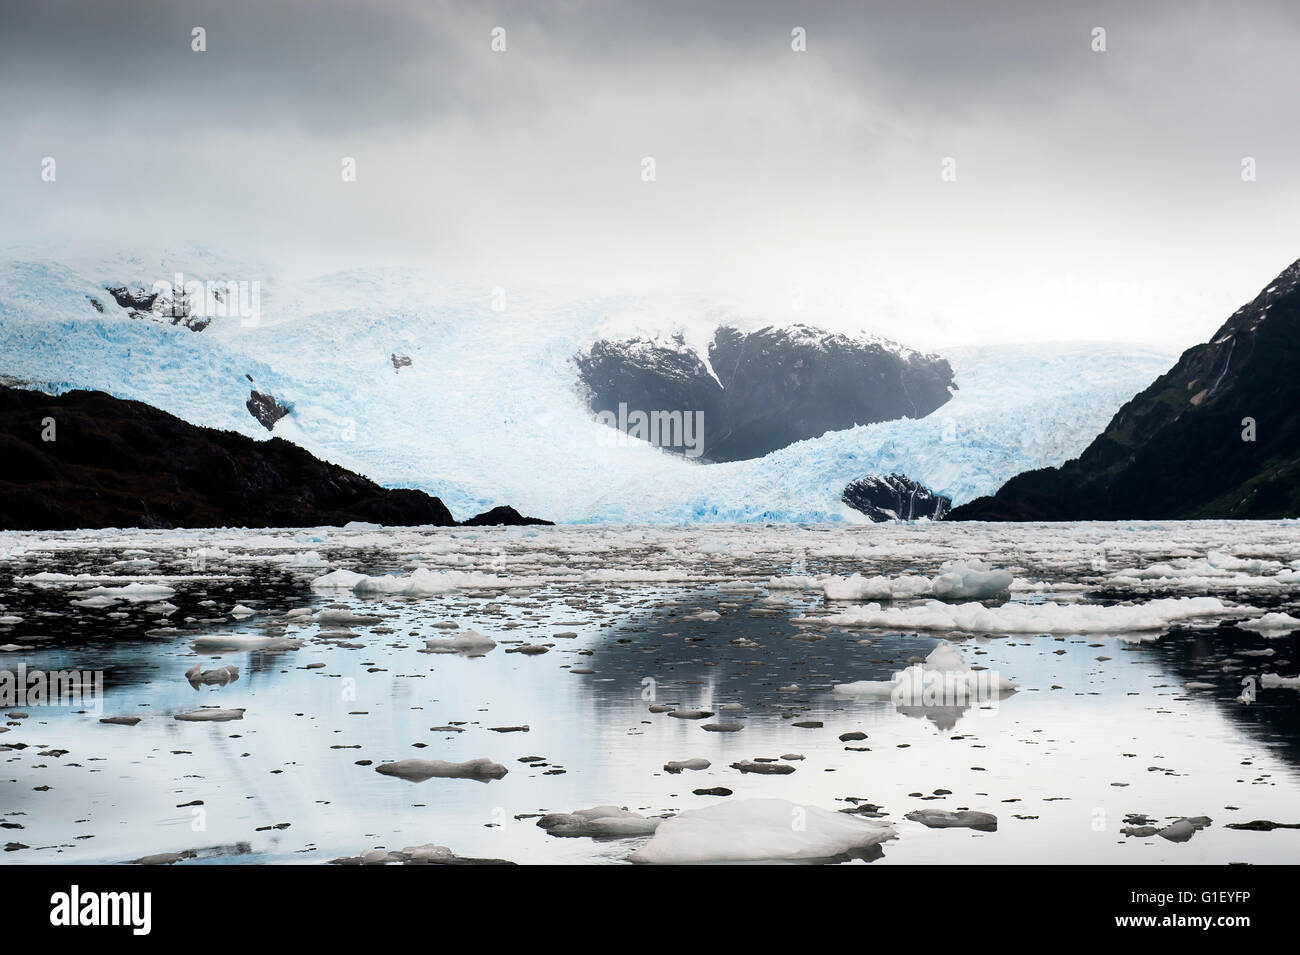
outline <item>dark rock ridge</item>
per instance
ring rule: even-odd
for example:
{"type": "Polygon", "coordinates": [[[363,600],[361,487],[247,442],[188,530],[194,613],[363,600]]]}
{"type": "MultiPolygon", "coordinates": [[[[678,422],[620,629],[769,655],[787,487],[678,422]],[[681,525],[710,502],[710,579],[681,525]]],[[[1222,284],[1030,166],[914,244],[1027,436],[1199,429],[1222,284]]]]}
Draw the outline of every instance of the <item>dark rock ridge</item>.
{"type": "MultiPolygon", "coordinates": [[[[798,441],[864,424],[907,417],[922,418],[949,400],[955,387],[950,363],[935,355],[921,354],[884,340],[851,338],[802,324],[779,328],[770,326],[748,333],[726,326],[717,328],[708,347],[708,363],[679,336],[665,341],[637,338],[619,341],[600,340],[574,357],[592,412],[618,416],[620,411],[703,413],[702,459],[717,462],[756,458],[798,441]]],[[[695,456],[682,443],[656,442],[664,451],[695,456]]]]}
{"type": "Polygon", "coordinates": [[[1029,471],[1010,479],[994,496],[980,498],[950,512],[949,520],[1046,521],[1297,517],[1300,509],[1300,261],[1287,268],[1252,301],[1235,312],[1209,342],[1187,349],[1173,368],[1121,408],[1101,435],[1077,458],[1058,468],[1029,471]]]}
{"type": "Polygon", "coordinates": [[[414,489],[385,489],[361,475],[320,460],[302,448],[276,437],[262,442],[231,432],[195,426],[151,406],[93,391],[76,391],[56,396],[0,386],[0,530],[66,530],[105,527],[336,526],[359,520],[397,526],[457,524],[439,498],[414,489]]]}
{"type": "Polygon", "coordinates": [[[409,356],[390,353],[390,360],[396,372],[400,372],[400,368],[409,367],[412,365],[412,360],[409,356]]]}
{"type": "Polygon", "coordinates": [[[510,506],[498,506],[462,522],[462,526],[496,526],[553,525],[553,522],[545,520],[521,515],[517,510],[510,506]]]}
{"type": "Polygon", "coordinates": [[[856,479],[847,486],[842,495],[842,501],[877,522],[923,519],[942,520],[951,508],[951,499],[937,494],[906,476],[895,473],[884,476],[874,476],[856,479]]]}

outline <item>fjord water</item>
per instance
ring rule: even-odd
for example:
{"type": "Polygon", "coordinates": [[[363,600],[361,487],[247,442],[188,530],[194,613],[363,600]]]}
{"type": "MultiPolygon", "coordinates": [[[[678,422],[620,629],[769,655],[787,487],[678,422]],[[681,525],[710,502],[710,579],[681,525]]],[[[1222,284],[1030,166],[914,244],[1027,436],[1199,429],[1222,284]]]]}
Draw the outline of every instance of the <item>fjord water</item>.
{"type": "MultiPolygon", "coordinates": [[[[1300,830],[1248,831],[1225,826],[1257,820],[1300,824],[1300,697],[1294,688],[1261,684],[1263,673],[1296,676],[1299,633],[1243,627],[1267,612],[1297,614],[1300,523],[620,527],[599,528],[114,531],[0,534],[0,618],[0,669],[103,671],[101,706],[5,706],[0,746],[0,813],[6,863],[125,862],[156,853],[193,852],[184,862],[319,863],[368,850],[438,843],[461,855],[523,862],[621,862],[648,839],[554,838],[535,825],[535,815],[613,803],[650,816],[769,795],[831,810],[873,804],[898,833],[874,863],[1268,863],[1300,859],[1300,830]],[[855,609],[823,597],[828,576],[932,576],[954,558],[1013,571],[1013,588],[984,605],[1109,606],[1214,595],[1224,609],[1119,633],[1093,628],[1010,633],[829,625],[817,618],[855,609]],[[885,679],[948,639],[967,662],[1016,682],[1017,692],[964,707],[910,706],[834,693],[833,685],[885,679]],[[407,781],[374,771],[379,764],[413,757],[457,762],[483,757],[508,767],[504,779],[407,781]],[[914,810],[966,808],[997,814],[998,830],[930,829],[903,817],[914,810]],[[1187,842],[1122,833],[1126,816],[1144,816],[1160,827],[1180,817],[1211,817],[1187,842]],[[399,595],[312,583],[338,569],[422,583],[399,595]],[[195,652],[194,640],[226,636],[290,638],[298,649],[195,652]],[[475,629],[498,643],[483,656],[429,652],[425,642],[475,629]],[[194,665],[240,667],[236,682],[195,688],[184,675],[194,665]],[[241,720],[185,723],[174,716],[204,707],[244,708],[241,720]],[[794,766],[787,775],[741,773],[730,764],[763,758],[794,766]],[[652,702],[717,713],[699,721],[651,711],[652,702]],[[341,625],[312,618],[330,607],[370,619],[341,625]],[[700,756],[709,769],[668,774],[663,763],[700,756]],[[737,733],[704,730],[718,721],[744,724],[737,733]],[[136,726],[100,723],[112,716],[139,716],[136,726]],[[546,653],[507,652],[527,643],[546,653]],[[694,794],[720,786],[731,796],[694,794]]],[[[926,606],[919,597],[882,606],[926,606]]]]}

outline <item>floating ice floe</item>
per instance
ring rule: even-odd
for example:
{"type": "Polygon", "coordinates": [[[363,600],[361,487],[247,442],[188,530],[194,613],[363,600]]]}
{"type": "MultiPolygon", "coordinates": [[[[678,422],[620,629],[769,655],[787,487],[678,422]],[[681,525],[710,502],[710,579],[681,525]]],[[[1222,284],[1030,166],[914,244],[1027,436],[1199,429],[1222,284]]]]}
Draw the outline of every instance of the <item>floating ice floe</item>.
{"type": "Polygon", "coordinates": [[[498,859],[483,859],[459,857],[446,846],[429,843],[417,846],[409,846],[399,850],[388,850],[380,848],[368,850],[357,856],[341,857],[330,860],[330,864],[341,865],[463,865],[468,864],[509,865],[514,864],[498,859]]]}
{"type": "Polygon", "coordinates": [[[315,615],[314,619],[319,625],[331,626],[375,625],[381,622],[382,618],[375,615],[361,615],[345,609],[323,609],[315,615]]]}
{"type": "Polygon", "coordinates": [[[606,805],[567,813],[549,813],[538,819],[537,825],[553,836],[562,837],[629,837],[653,834],[664,820],[660,818],[649,818],[614,805],[606,805]]]}
{"type": "Polygon", "coordinates": [[[771,761],[742,760],[729,765],[730,767],[746,774],[775,775],[787,775],[795,772],[796,768],[790,764],[771,761]]]}
{"type": "Polygon", "coordinates": [[[930,579],[922,576],[902,575],[897,577],[881,576],[864,577],[858,573],[848,577],[827,577],[820,582],[826,599],[835,601],[896,600],[931,594],[932,583],[930,579]]]}
{"type": "Polygon", "coordinates": [[[192,721],[219,722],[237,720],[242,720],[246,708],[227,709],[215,708],[205,708],[194,711],[175,715],[175,719],[181,721],[192,721]]]}
{"type": "Polygon", "coordinates": [[[1010,571],[992,569],[984,562],[977,560],[947,562],[941,568],[942,573],[933,579],[931,589],[933,596],[943,601],[974,601],[994,598],[1008,592],[1014,579],[1010,571]]]}
{"type": "Polygon", "coordinates": [[[412,758],[384,764],[376,767],[376,772],[416,782],[420,782],[432,778],[454,778],[471,779],[483,782],[502,778],[508,774],[508,768],[485,757],[458,763],[412,758]]]}
{"type": "Polygon", "coordinates": [[[84,597],[106,597],[134,602],[150,600],[160,600],[171,596],[175,593],[174,588],[163,584],[142,582],[138,581],[119,586],[101,586],[90,588],[81,592],[84,597]]]}
{"type": "Polygon", "coordinates": [[[846,814],[778,799],[749,799],[726,802],[700,809],[689,810],[661,822],[650,842],[629,855],[630,862],[672,864],[783,861],[827,861],[872,848],[896,836],[895,830],[888,825],[846,814]]]}
{"type": "Polygon", "coordinates": [[[186,678],[196,688],[200,685],[225,685],[239,679],[239,667],[232,665],[228,665],[208,670],[202,670],[201,665],[196,663],[184,673],[186,678]]]}
{"type": "Polygon", "coordinates": [[[709,760],[697,757],[679,761],[670,761],[665,764],[663,769],[670,774],[679,774],[684,770],[700,771],[709,768],[711,764],[709,760]]]}
{"type": "Polygon", "coordinates": [[[984,831],[997,831],[997,817],[993,814],[974,810],[950,811],[935,809],[924,809],[907,813],[904,818],[921,824],[929,828],[969,828],[984,831]]]}
{"type": "Polygon", "coordinates": [[[433,653],[455,653],[473,657],[482,657],[498,645],[495,640],[473,629],[469,629],[447,638],[429,638],[425,640],[426,648],[433,653]]]}
{"type": "Polygon", "coordinates": [[[1260,681],[1262,687],[1270,687],[1300,689],[1300,676],[1292,677],[1283,677],[1277,674],[1269,673],[1261,674],[1260,681]]]}
{"type": "Polygon", "coordinates": [[[1261,633],[1267,636],[1280,636],[1300,628],[1300,619],[1286,613],[1276,612],[1270,612],[1248,622],[1238,623],[1237,627],[1261,633]]]}
{"type": "Polygon", "coordinates": [[[200,653],[212,653],[254,651],[275,651],[299,649],[303,644],[302,640],[291,638],[252,634],[203,635],[194,639],[191,644],[192,649],[200,653]]]}
{"type": "Polygon", "coordinates": [[[927,596],[946,601],[966,601],[991,599],[1008,593],[1015,577],[1009,571],[992,569],[984,562],[977,560],[958,560],[944,563],[940,568],[941,573],[932,578],[918,575],[880,576],[864,577],[858,573],[848,577],[825,577],[820,580],[826,599],[837,601],[898,600],[927,596]]]}
{"type": "Polygon", "coordinates": [[[1206,816],[1182,817],[1165,826],[1137,824],[1121,828],[1120,832],[1127,837],[1144,838],[1154,836],[1159,836],[1171,842],[1182,843],[1189,841],[1196,832],[1209,826],[1213,820],[1206,816]]]}
{"type": "Polygon", "coordinates": [[[889,681],[860,681],[832,686],[835,694],[872,699],[889,699],[900,705],[922,706],[929,705],[958,705],[998,698],[1015,690],[1015,683],[989,670],[974,670],[962,657],[957,648],[947,641],[940,641],[923,662],[896,672],[889,681]]]}
{"type": "Polygon", "coordinates": [[[1213,597],[1180,597],[1154,600],[1145,603],[1108,605],[1042,603],[1038,604],[1008,603],[992,608],[973,601],[954,605],[932,600],[918,606],[884,608],[876,602],[827,616],[795,618],[796,623],[852,627],[876,627],[909,630],[940,630],[993,633],[1073,633],[1140,632],[1162,630],[1173,622],[1200,617],[1241,615],[1250,608],[1232,607],[1213,597]]]}

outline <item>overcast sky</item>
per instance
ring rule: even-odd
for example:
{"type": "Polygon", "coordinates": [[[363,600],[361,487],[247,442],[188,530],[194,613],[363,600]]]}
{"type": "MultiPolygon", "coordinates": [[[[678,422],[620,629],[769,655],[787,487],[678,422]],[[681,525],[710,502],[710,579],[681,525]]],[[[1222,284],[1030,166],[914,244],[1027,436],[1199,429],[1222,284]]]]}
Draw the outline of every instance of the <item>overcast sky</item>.
{"type": "Polygon", "coordinates": [[[924,348],[985,339],[1119,339],[1187,346],[1203,339],[1300,252],[1299,2],[1235,3],[873,2],[869,0],[448,3],[394,0],[80,2],[3,0],[0,20],[0,244],[47,242],[110,252],[194,244],[310,271],[402,261],[498,287],[544,283],[565,291],[696,294],[767,318],[869,328],[924,348]],[[57,160],[56,182],[40,180],[45,156],[57,160]],[[357,181],[343,182],[342,158],[356,158],[357,181]],[[193,27],[205,28],[207,52],[191,50],[193,27]],[[806,52],[792,50],[793,28],[806,30],[806,52]],[[1242,181],[1244,158],[1255,160],[1258,181],[1242,181]],[[505,29],[505,52],[492,51],[493,28],[505,29]],[[1094,52],[1094,27],[1105,28],[1106,52],[1094,52]],[[643,181],[644,158],[654,158],[656,181],[643,181]],[[955,160],[956,181],[941,178],[945,158],[955,160]]]}

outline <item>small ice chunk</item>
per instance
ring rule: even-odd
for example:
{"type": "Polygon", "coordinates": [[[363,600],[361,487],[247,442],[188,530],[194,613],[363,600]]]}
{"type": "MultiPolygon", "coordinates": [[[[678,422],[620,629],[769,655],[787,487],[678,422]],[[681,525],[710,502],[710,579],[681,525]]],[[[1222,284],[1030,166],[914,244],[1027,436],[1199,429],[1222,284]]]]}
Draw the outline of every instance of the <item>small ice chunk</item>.
{"type": "Polygon", "coordinates": [[[200,721],[217,722],[237,720],[242,720],[246,708],[227,709],[217,708],[205,708],[194,711],[175,715],[175,719],[181,721],[200,721]]]}
{"type": "Polygon", "coordinates": [[[955,812],[936,809],[924,809],[907,813],[904,818],[921,824],[929,828],[970,828],[985,831],[995,831],[997,827],[997,817],[991,813],[969,810],[955,812]]]}
{"type": "Polygon", "coordinates": [[[664,770],[672,774],[679,774],[684,770],[700,771],[709,768],[711,764],[709,760],[697,757],[679,761],[670,761],[663,766],[664,770]]]}
{"type": "Polygon", "coordinates": [[[232,665],[228,665],[206,671],[201,669],[201,664],[196,663],[186,671],[185,676],[192,685],[225,685],[239,679],[239,667],[232,665]]]}
{"type": "Polygon", "coordinates": [[[484,782],[501,778],[508,774],[507,768],[486,758],[480,758],[458,763],[414,758],[383,764],[376,767],[376,772],[416,782],[420,782],[432,778],[457,778],[472,779],[484,782]]]}
{"type": "Polygon", "coordinates": [[[436,653],[457,653],[472,657],[482,657],[497,646],[496,641],[473,629],[469,629],[447,638],[429,638],[425,640],[426,649],[436,653]]]}
{"type": "Polygon", "coordinates": [[[382,622],[382,617],[371,615],[360,615],[344,609],[326,609],[319,612],[314,619],[320,624],[341,625],[370,625],[382,622]]]}
{"type": "Polygon", "coordinates": [[[743,773],[774,775],[787,775],[794,772],[797,768],[787,763],[762,762],[743,760],[730,764],[731,768],[736,769],[743,773]]]}

